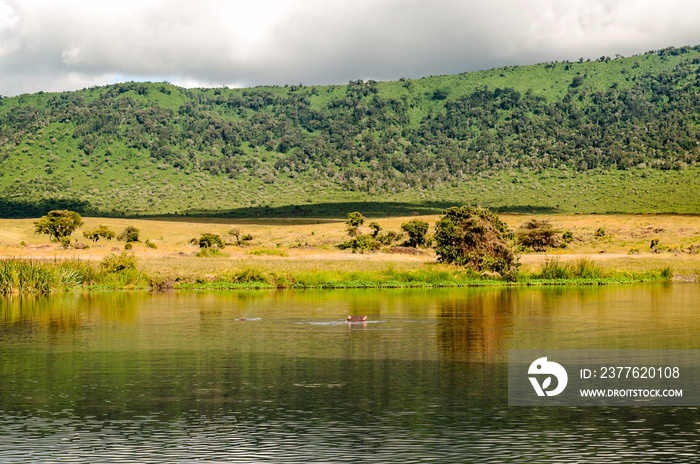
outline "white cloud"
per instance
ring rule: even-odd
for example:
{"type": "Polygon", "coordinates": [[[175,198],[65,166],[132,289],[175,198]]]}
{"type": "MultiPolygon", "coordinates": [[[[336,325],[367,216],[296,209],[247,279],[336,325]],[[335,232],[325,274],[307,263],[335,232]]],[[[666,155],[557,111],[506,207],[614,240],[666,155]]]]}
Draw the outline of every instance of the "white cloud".
{"type": "Polygon", "coordinates": [[[335,0],[245,0],[138,0],[102,1],[0,0],[0,94],[11,95],[23,92],[67,90],[113,82],[115,78],[127,80],[168,80],[180,84],[208,85],[308,84],[343,83],[356,78],[391,79],[460,72],[497,66],[606,55],[639,53],[652,49],[698,43],[696,25],[700,19],[700,5],[680,0],[655,1],[641,0],[509,0],[335,0]]]}

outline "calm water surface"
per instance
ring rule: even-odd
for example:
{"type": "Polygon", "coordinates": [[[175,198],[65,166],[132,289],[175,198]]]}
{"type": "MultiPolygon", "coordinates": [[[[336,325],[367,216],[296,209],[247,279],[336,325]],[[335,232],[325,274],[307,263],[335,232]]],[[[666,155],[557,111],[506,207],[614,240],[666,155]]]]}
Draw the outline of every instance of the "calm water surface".
{"type": "Polygon", "coordinates": [[[347,462],[381,462],[608,463],[700,462],[700,410],[696,408],[520,408],[507,406],[507,349],[517,348],[700,348],[700,285],[675,283],[632,286],[482,289],[161,293],[117,293],[0,299],[0,463],[347,462]],[[347,314],[369,315],[368,324],[346,324],[347,314]]]}

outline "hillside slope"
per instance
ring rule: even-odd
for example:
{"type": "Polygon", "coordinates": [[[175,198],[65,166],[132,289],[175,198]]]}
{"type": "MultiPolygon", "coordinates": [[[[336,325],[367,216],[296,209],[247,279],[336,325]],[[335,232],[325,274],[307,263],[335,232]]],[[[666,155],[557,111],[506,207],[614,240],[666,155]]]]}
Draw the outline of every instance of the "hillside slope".
{"type": "Polygon", "coordinates": [[[667,212],[700,213],[697,195],[699,179],[700,47],[670,48],[636,57],[542,64],[394,82],[354,81],[345,86],[293,86],[246,89],[182,89],[166,83],[126,83],[62,93],[24,95],[0,100],[0,216],[34,216],[54,207],[67,207],[95,215],[217,214],[234,215],[341,214],[362,204],[379,215],[392,213],[391,201],[398,209],[436,211],[445,204],[470,203],[509,211],[594,212],[667,212]]]}

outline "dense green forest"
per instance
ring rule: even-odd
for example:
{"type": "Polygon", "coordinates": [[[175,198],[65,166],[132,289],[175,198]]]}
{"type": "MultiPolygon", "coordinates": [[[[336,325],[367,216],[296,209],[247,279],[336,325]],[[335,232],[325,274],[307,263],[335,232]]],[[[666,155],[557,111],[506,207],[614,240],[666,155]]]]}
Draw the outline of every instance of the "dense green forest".
{"type": "Polygon", "coordinates": [[[382,204],[401,205],[409,210],[437,211],[445,205],[466,203],[513,211],[545,210],[555,212],[700,212],[697,198],[700,148],[700,46],[664,49],[637,56],[558,62],[390,82],[353,81],[341,86],[281,86],[246,89],[184,89],[165,83],[123,83],[71,92],[24,95],[0,99],[0,216],[35,216],[55,207],[68,207],[84,214],[121,215],[193,214],[245,215],[342,214],[359,203],[377,214],[391,214],[382,204]]]}

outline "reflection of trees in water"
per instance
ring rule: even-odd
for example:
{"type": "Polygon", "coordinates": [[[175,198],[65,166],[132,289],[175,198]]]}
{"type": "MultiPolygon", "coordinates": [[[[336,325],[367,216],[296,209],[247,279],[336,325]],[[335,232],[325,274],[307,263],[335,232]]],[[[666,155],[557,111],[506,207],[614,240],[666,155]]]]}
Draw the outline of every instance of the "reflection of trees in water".
{"type": "Polygon", "coordinates": [[[10,332],[40,332],[44,331],[50,334],[73,333],[96,321],[113,321],[123,323],[129,323],[135,320],[138,302],[149,296],[144,292],[111,292],[109,293],[89,293],[81,295],[72,294],[57,294],[46,296],[22,295],[12,295],[0,298],[0,330],[10,332]]]}
{"type": "Polygon", "coordinates": [[[506,288],[483,290],[466,293],[462,292],[441,299],[439,303],[439,312],[438,337],[439,351],[443,357],[453,360],[469,362],[503,362],[507,353],[508,339],[512,329],[512,320],[516,307],[516,289],[506,288]]]}

